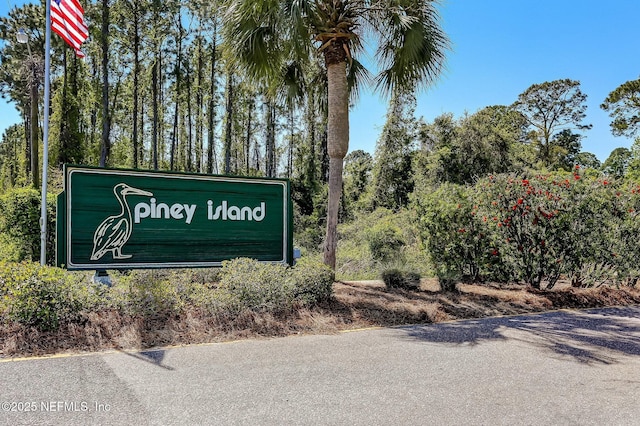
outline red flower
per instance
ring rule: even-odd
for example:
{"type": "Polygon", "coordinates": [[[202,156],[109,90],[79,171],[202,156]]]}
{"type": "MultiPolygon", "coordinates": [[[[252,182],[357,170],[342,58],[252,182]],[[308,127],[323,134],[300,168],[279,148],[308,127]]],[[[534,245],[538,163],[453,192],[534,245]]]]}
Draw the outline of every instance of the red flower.
{"type": "Polygon", "coordinates": [[[517,204],[523,204],[523,200],[524,199],[520,198],[517,200],[517,204]]]}

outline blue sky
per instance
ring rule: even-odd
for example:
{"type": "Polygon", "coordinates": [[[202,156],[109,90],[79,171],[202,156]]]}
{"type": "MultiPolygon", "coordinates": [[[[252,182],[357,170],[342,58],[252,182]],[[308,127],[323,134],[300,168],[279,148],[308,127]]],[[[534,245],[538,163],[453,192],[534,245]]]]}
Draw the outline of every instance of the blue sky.
{"type": "MultiPolygon", "coordinates": [[[[592,152],[603,162],[615,147],[629,147],[633,140],[612,136],[609,127],[610,117],[598,107],[609,93],[624,82],[640,78],[640,53],[637,46],[640,39],[640,25],[636,22],[640,16],[640,2],[633,0],[611,0],[607,2],[589,0],[444,0],[439,7],[443,28],[452,41],[452,51],[448,53],[447,70],[433,86],[419,94],[416,116],[431,121],[440,114],[451,112],[458,118],[466,112],[473,113],[489,105],[509,105],[532,84],[567,78],[580,81],[582,91],[588,95],[587,123],[593,124],[593,129],[585,132],[582,150],[592,152]]],[[[350,150],[362,149],[372,153],[385,119],[388,101],[371,92],[365,92],[351,112],[351,135],[350,150]]],[[[0,99],[0,134],[10,125],[21,121],[14,106],[0,99]]],[[[23,0],[0,0],[0,15],[6,16],[10,7],[23,3],[23,0]]]]}
{"type": "MultiPolygon", "coordinates": [[[[584,132],[583,150],[592,152],[603,162],[616,147],[629,147],[633,141],[626,138],[612,136],[609,128],[610,118],[599,106],[608,94],[624,82],[640,78],[640,53],[637,45],[640,40],[640,2],[633,0],[610,0],[606,2],[589,0],[444,0],[439,8],[442,26],[452,42],[452,51],[448,54],[447,70],[434,86],[419,94],[416,115],[430,121],[441,114],[451,112],[458,118],[466,112],[473,113],[489,105],[509,105],[532,84],[566,78],[581,81],[581,89],[588,97],[587,118],[584,122],[593,124],[593,129],[584,132]]],[[[361,149],[372,152],[385,119],[386,102],[373,93],[362,97],[351,113],[351,133],[350,150],[361,149]]]]}

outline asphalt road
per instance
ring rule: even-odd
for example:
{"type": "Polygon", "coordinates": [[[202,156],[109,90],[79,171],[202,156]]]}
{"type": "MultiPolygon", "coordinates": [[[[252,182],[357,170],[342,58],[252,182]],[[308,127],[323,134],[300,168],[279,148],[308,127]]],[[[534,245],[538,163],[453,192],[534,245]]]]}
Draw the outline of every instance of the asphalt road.
{"type": "Polygon", "coordinates": [[[131,353],[118,352],[56,358],[9,361],[0,359],[0,424],[11,425],[55,424],[74,425],[104,424],[131,425],[218,425],[235,424],[258,425],[412,425],[639,425],[640,417],[640,306],[576,312],[564,311],[544,314],[387,329],[368,330],[327,336],[304,336],[206,345],[131,353]]]}

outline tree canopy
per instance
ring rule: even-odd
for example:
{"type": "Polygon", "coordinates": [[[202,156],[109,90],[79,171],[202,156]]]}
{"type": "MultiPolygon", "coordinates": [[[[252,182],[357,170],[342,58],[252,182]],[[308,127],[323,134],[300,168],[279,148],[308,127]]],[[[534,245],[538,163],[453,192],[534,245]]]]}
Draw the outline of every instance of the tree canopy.
{"type": "Polygon", "coordinates": [[[609,94],[601,106],[602,109],[609,112],[612,119],[611,128],[613,134],[617,136],[626,136],[631,137],[636,136],[640,127],[640,79],[636,80],[628,81],[624,83],[609,94]]]}

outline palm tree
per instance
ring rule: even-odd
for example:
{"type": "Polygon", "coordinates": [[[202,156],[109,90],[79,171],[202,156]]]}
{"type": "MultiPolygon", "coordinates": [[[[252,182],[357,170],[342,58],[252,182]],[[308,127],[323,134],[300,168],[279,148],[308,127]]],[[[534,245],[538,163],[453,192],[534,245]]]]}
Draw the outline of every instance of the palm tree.
{"type": "Polygon", "coordinates": [[[312,59],[315,54],[323,57],[327,75],[328,115],[329,193],[326,236],[324,250],[324,262],[335,270],[339,200],[341,196],[343,160],[348,151],[349,137],[349,95],[357,93],[358,82],[364,80],[372,81],[387,96],[398,89],[407,90],[422,84],[430,84],[442,69],[448,40],[438,24],[439,17],[435,8],[436,0],[233,0],[229,2],[225,23],[226,41],[232,45],[238,61],[253,78],[267,80],[280,78],[288,64],[312,59]],[[377,47],[373,60],[380,71],[373,79],[356,57],[363,52],[365,37],[372,37],[377,47]]]}

